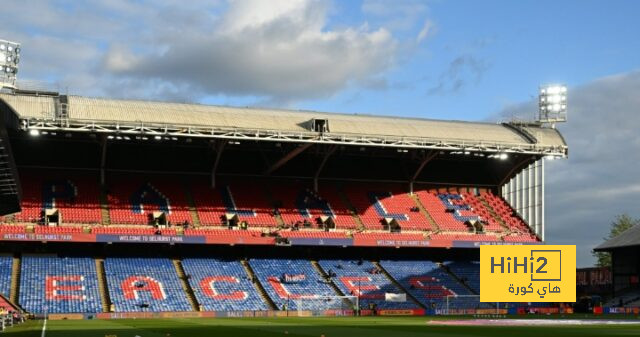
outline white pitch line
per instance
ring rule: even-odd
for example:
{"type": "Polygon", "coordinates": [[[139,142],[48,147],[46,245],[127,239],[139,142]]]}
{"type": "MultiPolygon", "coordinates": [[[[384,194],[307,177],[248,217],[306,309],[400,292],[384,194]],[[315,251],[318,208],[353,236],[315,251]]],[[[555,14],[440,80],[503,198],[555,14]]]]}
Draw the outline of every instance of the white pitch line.
{"type": "Polygon", "coordinates": [[[46,333],[47,318],[46,315],[45,315],[43,327],[42,328],[41,337],[45,337],[46,333]]]}

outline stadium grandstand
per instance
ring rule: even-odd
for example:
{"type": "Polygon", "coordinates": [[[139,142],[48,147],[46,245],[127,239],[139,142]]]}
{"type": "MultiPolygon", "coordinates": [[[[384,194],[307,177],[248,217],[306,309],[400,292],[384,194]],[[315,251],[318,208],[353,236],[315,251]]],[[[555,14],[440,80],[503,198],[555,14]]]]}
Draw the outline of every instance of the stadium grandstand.
{"type": "Polygon", "coordinates": [[[479,244],[541,244],[544,240],[544,158],[566,158],[569,147],[556,129],[536,122],[483,123],[217,106],[80,97],[48,92],[18,91],[0,94],[0,214],[0,239],[3,243],[0,253],[0,303],[34,314],[81,315],[85,317],[139,317],[158,312],[207,316],[248,315],[296,311],[336,315],[358,310],[363,314],[416,314],[499,309],[479,302],[479,244]]]}
{"type": "Polygon", "coordinates": [[[638,310],[640,304],[640,225],[636,225],[594,248],[595,252],[607,252],[611,254],[611,270],[606,275],[590,280],[592,285],[600,285],[605,284],[609,286],[605,291],[596,292],[591,289],[591,293],[602,293],[611,294],[611,297],[605,305],[607,307],[616,307],[622,310],[627,309],[638,310]]]}

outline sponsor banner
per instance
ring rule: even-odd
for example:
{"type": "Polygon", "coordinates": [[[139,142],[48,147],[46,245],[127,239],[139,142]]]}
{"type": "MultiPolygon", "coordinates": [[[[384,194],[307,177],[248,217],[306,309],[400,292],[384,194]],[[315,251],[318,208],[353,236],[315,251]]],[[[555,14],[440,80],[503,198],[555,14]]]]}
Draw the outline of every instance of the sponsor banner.
{"type": "Polygon", "coordinates": [[[430,240],[403,240],[383,239],[379,239],[367,237],[363,237],[355,236],[352,243],[356,246],[361,246],[384,247],[431,247],[430,240]]]}
{"type": "Polygon", "coordinates": [[[406,294],[404,293],[385,293],[385,301],[390,302],[406,302],[406,294]]]}
{"type": "Polygon", "coordinates": [[[337,238],[288,238],[289,242],[293,245],[302,245],[307,246],[305,245],[316,246],[350,246],[354,245],[354,240],[350,238],[339,239],[337,238]]]}
{"type": "Polygon", "coordinates": [[[85,319],[85,315],[80,313],[76,314],[49,314],[48,317],[49,320],[81,320],[85,319]]]}
{"type": "Polygon", "coordinates": [[[638,307],[608,307],[603,309],[605,313],[616,314],[627,314],[636,315],[640,314],[640,308],[638,307]]]}
{"type": "Polygon", "coordinates": [[[155,235],[129,235],[107,234],[96,234],[96,242],[121,242],[144,243],[181,243],[198,244],[205,243],[204,236],[177,236],[155,235]]]}
{"type": "Polygon", "coordinates": [[[93,234],[78,233],[60,234],[47,234],[25,233],[4,233],[0,236],[3,241],[39,241],[62,242],[95,242],[95,235],[93,234]]]}
{"type": "Polygon", "coordinates": [[[576,302],[576,245],[512,246],[499,246],[481,245],[480,250],[480,302],[576,302]]]}
{"type": "Polygon", "coordinates": [[[213,244],[246,245],[275,245],[275,237],[245,237],[241,236],[213,235],[204,235],[205,243],[209,244],[213,244]]]}
{"type": "Polygon", "coordinates": [[[511,246],[534,245],[539,245],[543,243],[538,242],[513,242],[491,241],[471,241],[457,240],[453,240],[450,245],[453,248],[479,248],[480,246],[487,245],[511,246]]]}
{"type": "Polygon", "coordinates": [[[418,309],[400,309],[398,310],[389,309],[385,310],[378,310],[378,315],[383,316],[419,316],[424,315],[424,310],[418,309]]]}

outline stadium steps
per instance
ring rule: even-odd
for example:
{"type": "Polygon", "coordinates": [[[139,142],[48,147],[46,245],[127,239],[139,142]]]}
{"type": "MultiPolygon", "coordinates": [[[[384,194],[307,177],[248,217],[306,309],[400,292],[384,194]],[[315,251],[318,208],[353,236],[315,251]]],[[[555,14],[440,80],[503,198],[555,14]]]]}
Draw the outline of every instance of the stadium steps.
{"type": "Polygon", "coordinates": [[[453,272],[445,265],[444,264],[440,264],[440,268],[445,271],[457,282],[465,288],[475,295],[479,295],[480,294],[470,287],[465,283],[453,272]]]}
{"type": "Polygon", "coordinates": [[[436,231],[440,231],[440,229],[438,225],[435,220],[427,210],[425,206],[422,203],[416,194],[409,194],[410,198],[414,200],[415,203],[419,209],[422,214],[425,215],[432,227],[432,230],[436,231]]]}
{"type": "Polygon", "coordinates": [[[11,283],[9,300],[14,303],[18,303],[18,298],[20,287],[21,265],[21,259],[20,255],[15,254],[13,258],[12,268],[11,283]]]}
{"type": "Polygon", "coordinates": [[[96,271],[97,273],[98,287],[100,294],[103,312],[111,312],[111,305],[110,298],[107,285],[106,276],[104,268],[104,259],[95,258],[96,271]]]}
{"type": "Polygon", "coordinates": [[[279,310],[275,303],[268,295],[266,291],[251,267],[247,260],[242,260],[240,261],[246,272],[247,275],[254,285],[254,286],[265,302],[267,303],[271,310],[279,310]]]}
{"type": "Polygon", "coordinates": [[[415,297],[409,292],[405,288],[405,287],[396,280],[379,262],[380,261],[371,261],[373,265],[381,271],[397,288],[402,290],[410,300],[414,302],[416,305],[420,307],[420,308],[427,309],[427,307],[423,304],[415,297]]]}
{"type": "Polygon", "coordinates": [[[99,197],[101,211],[102,223],[103,225],[107,225],[111,224],[110,215],[108,205],[108,199],[105,188],[101,188],[100,190],[99,197]]]}
{"type": "MultiPolygon", "coordinates": [[[[344,292],[335,284],[333,280],[324,270],[320,265],[317,260],[314,260],[310,261],[312,265],[316,270],[323,278],[329,282],[328,284],[330,285],[339,296],[345,296],[344,292]]],[[[351,306],[349,307],[353,307],[353,303],[350,302],[351,306]]]]}
{"type": "Polygon", "coordinates": [[[186,294],[190,304],[194,311],[201,311],[201,307],[197,301],[195,294],[193,290],[189,284],[186,274],[180,260],[174,258],[172,261],[175,268],[177,274],[179,278],[183,289],[186,294]]]}
{"type": "MultiPolygon", "coordinates": [[[[263,190],[264,195],[267,199],[269,203],[273,208],[274,211],[276,210],[276,201],[273,197],[273,194],[270,187],[265,184],[265,186],[263,190]]],[[[274,218],[275,218],[277,223],[278,227],[284,227],[286,226],[285,222],[279,212],[274,212],[274,218]]]]}
{"type": "Polygon", "coordinates": [[[201,227],[201,222],[196,207],[195,201],[193,197],[193,195],[190,189],[187,184],[184,184],[185,195],[191,217],[193,222],[193,226],[197,227],[201,227]]]}
{"type": "Polygon", "coordinates": [[[348,198],[341,185],[337,185],[336,187],[339,195],[343,203],[348,207],[350,212],[352,216],[355,220],[358,226],[357,230],[364,230],[366,229],[364,224],[357,214],[356,209],[348,198]]]}
{"type": "Polygon", "coordinates": [[[497,213],[486,199],[482,195],[478,195],[477,197],[489,212],[494,218],[505,230],[509,230],[509,226],[508,225],[497,213]]]}

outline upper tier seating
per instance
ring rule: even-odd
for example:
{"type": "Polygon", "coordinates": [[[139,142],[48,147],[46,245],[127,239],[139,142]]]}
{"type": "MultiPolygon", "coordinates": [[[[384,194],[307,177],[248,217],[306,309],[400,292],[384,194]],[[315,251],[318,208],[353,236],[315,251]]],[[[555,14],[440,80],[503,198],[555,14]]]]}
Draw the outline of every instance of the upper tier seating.
{"type": "Polygon", "coordinates": [[[274,194],[273,196],[277,201],[279,214],[281,215],[285,224],[291,225],[297,222],[302,222],[307,221],[312,224],[314,228],[319,227],[316,223],[316,219],[322,216],[327,216],[333,218],[337,228],[352,229],[357,227],[357,223],[348,207],[340,197],[335,185],[331,184],[324,185],[320,195],[302,184],[288,183],[279,183],[272,188],[274,194]]]}
{"type": "Polygon", "coordinates": [[[345,295],[359,296],[360,308],[369,308],[369,303],[375,303],[378,309],[418,309],[417,305],[409,299],[405,302],[389,302],[385,301],[385,293],[403,293],[403,291],[393,284],[383,273],[379,272],[371,262],[367,261],[339,260],[321,260],[319,263],[325,272],[332,277],[334,282],[345,295]]]}
{"type": "MultiPolygon", "coordinates": [[[[297,310],[298,308],[295,300],[304,297],[313,297],[314,295],[325,296],[338,296],[333,289],[312,266],[309,260],[256,259],[252,259],[250,262],[251,267],[270,297],[281,310],[284,306],[289,310],[297,310]]],[[[308,301],[302,309],[307,310],[313,310],[330,309],[334,303],[326,303],[322,301],[308,301]]]]}
{"type": "Polygon", "coordinates": [[[391,218],[396,220],[402,229],[427,230],[432,229],[428,219],[419,210],[414,200],[398,186],[390,186],[382,185],[374,187],[368,185],[352,184],[344,187],[344,191],[356,210],[365,227],[369,229],[383,229],[382,220],[386,218],[391,218]]]}
{"type": "Polygon", "coordinates": [[[429,191],[423,190],[414,192],[421,202],[433,218],[442,231],[467,231],[468,227],[464,224],[466,220],[475,220],[479,219],[479,215],[475,214],[471,208],[463,198],[463,197],[456,193],[439,193],[434,190],[429,191]]]}
{"type": "Polygon", "coordinates": [[[167,311],[188,311],[192,310],[172,262],[168,259],[158,258],[107,258],[104,264],[110,297],[116,312],[129,312],[148,311],[152,312],[167,311]]]}
{"type": "Polygon", "coordinates": [[[20,282],[20,290],[19,303],[26,310],[33,313],[42,313],[46,312],[53,313],[97,313],[103,311],[99,292],[95,261],[89,258],[24,255],[22,259],[20,282]]]}
{"type": "Polygon", "coordinates": [[[81,172],[66,173],[51,171],[21,171],[20,175],[23,193],[21,205],[22,209],[20,213],[15,214],[15,222],[43,223],[43,210],[57,208],[62,216],[63,223],[97,224],[102,222],[99,198],[99,188],[97,176],[81,172]]]}
{"type": "Polygon", "coordinates": [[[512,231],[529,234],[531,231],[529,227],[519,216],[515,214],[514,210],[504,199],[489,192],[487,192],[482,194],[483,198],[487,201],[497,214],[498,216],[502,218],[512,231]]]}
{"type": "Polygon", "coordinates": [[[157,176],[114,175],[109,178],[108,198],[111,224],[130,224],[145,225],[150,223],[149,216],[154,212],[163,212],[167,214],[167,220],[174,224],[180,224],[186,222],[193,224],[187,200],[185,188],[179,180],[172,176],[161,177],[157,176]]]}
{"type": "Polygon", "coordinates": [[[12,256],[6,255],[0,255],[0,294],[4,295],[4,296],[8,297],[10,293],[12,272],[13,260],[12,256]]]}
{"type": "Polygon", "coordinates": [[[236,260],[209,259],[189,258],[182,261],[183,268],[188,276],[190,285],[193,290],[198,302],[205,311],[227,311],[250,310],[267,310],[268,307],[256,289],[240,262],[236,260]]]}
{"type": "MultiPolygon", "coordinates": [[[[392,261],[388,260],[380,262],[383,267],[406,289],[423,304],[429,308],[436,307],[441,308],[446,302],[446,297],[454,295],[472,295],[472,293],[435,263],[431,261],[392,261]]],[[[472,301],[464,301],[464,304],[468,304],[472,307],[477,307],[479,304],[479,298],[470,298],[472,301]]]]}
{"type": "Polygon", "coordinates": [[[264,190],[264,183],[257,181],[251,182],[241,181],[224,184],[220,184],[213,190],[206,181],[194,181],[190,185],[197,211],[200,221],[203,226],[222,225],[223,221],[222,217],[226,214],[237,214],[240,221],[246,221],[250,226],[265,227],[275,227],[277,224],[274,214],[275,209],[266,198],[264,190]]]}

